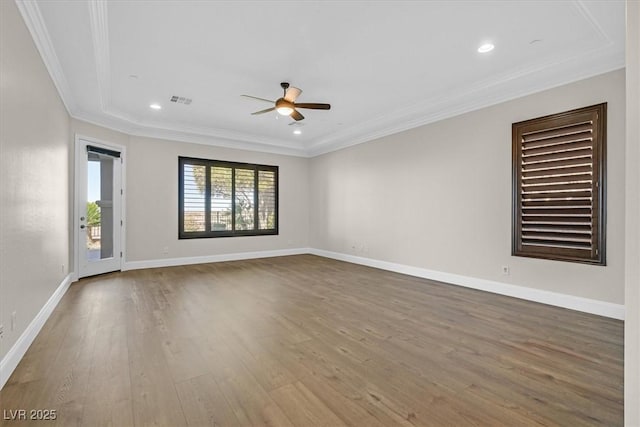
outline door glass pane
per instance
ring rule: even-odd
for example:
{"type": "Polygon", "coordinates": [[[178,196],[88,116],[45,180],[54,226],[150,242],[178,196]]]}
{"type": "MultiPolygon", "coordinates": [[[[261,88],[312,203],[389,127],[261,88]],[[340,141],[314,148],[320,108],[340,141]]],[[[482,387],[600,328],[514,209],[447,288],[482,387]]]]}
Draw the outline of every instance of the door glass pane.
{"type": "Polygon", "coordinates": [[[87,261],[94,261],[113,257],[113,238],[114,234],[113,207],[113,197],[114,191],[113,184],[114,158],[108,156],[90,152],[88,156],[87,197],[86,230],[87,234],[86,241],[87,261]]]}
{"type": "Polygon", "coordinates": [[[236,205],[235,222],[236,230],[254,230],[254,203],[255,171],[253,170],[241,169],[235,169],[235,193],[236,205]]]}

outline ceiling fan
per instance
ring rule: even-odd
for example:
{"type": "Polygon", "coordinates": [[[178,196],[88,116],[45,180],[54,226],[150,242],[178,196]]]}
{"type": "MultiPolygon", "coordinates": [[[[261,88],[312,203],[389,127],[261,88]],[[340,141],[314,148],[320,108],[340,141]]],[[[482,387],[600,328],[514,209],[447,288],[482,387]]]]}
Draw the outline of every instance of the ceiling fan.
{"type": "Polygon", "coordinates": [[[283,96],[275,101],[248,95],[241,95],[241,96],[268,102],[275,105],[273,107],[252,113],[252,115],[257,115],[266,113],[275,110],[280,114],[285,116],[289,116],[296,121],[304,120],[304,116],[296,109],[300,108],[311,109],[328,110],[331,108],[330,104],[320,103],[296,103],[295,101],[302,92],[301,89],[291,86],[286,82],[281,82],[281,86],[284,92],[283,96]]]}

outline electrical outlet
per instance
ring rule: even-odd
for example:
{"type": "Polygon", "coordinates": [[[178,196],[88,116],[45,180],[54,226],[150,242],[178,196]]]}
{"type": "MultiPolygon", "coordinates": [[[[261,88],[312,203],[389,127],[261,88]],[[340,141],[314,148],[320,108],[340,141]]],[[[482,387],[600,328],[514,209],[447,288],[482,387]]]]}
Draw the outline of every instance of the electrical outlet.
{"type": "Polygon", "coordinates": [[[16,323],[16,311],[13,311],[11,315],[11,322],[10,329],[12,333],[15,329],[16,323]]]}
{"type": "Polygon", "coordinates": [[[165,246],[163,249],[162,253],[164,254],[168,254],[169,252],[169,247],[165,246]]]}
{"type": "Polygon", "coordinates": [[[509,275],[510,273],[510,267],[508,266],[502,266],[502,274],[505,275],[509,275]]]}

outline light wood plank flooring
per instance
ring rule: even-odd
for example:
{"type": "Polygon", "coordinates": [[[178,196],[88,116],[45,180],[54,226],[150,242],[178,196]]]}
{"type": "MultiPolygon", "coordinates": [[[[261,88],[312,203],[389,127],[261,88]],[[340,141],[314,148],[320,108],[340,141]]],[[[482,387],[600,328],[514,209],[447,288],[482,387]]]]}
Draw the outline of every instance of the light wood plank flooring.
{"type": "MultiPolygon", "coordinates": [[[[80,281],[71,287],[0,394],[2,412],[19,409],[57,409],[57,420],[32,425],[81,426],[346,426],[436,426],[623,425],[623,322],[308,255],[298,256],[114,273],[80,281]]],[[[4,425],[28,425],[24,422],[3,420],[4,425]]]]}

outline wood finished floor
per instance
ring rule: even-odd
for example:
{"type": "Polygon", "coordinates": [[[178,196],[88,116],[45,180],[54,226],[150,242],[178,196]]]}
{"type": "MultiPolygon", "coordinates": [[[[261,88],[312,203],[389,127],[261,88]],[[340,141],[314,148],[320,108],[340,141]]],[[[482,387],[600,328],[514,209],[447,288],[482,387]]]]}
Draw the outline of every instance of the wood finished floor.
{"type": "MultiPolygon", "coordinates": [[[[623,322],[307,255],[298,256],[114,273],[84,280],[72,285],[0,394],[0,409],[57,409],[57,421],[35,421],[32,425],[81,426],[253,426],[434,426],[623,425],[623,322]]],[[[3,420],[4,425],[15,426],[29,423],[3,420]]]]}

